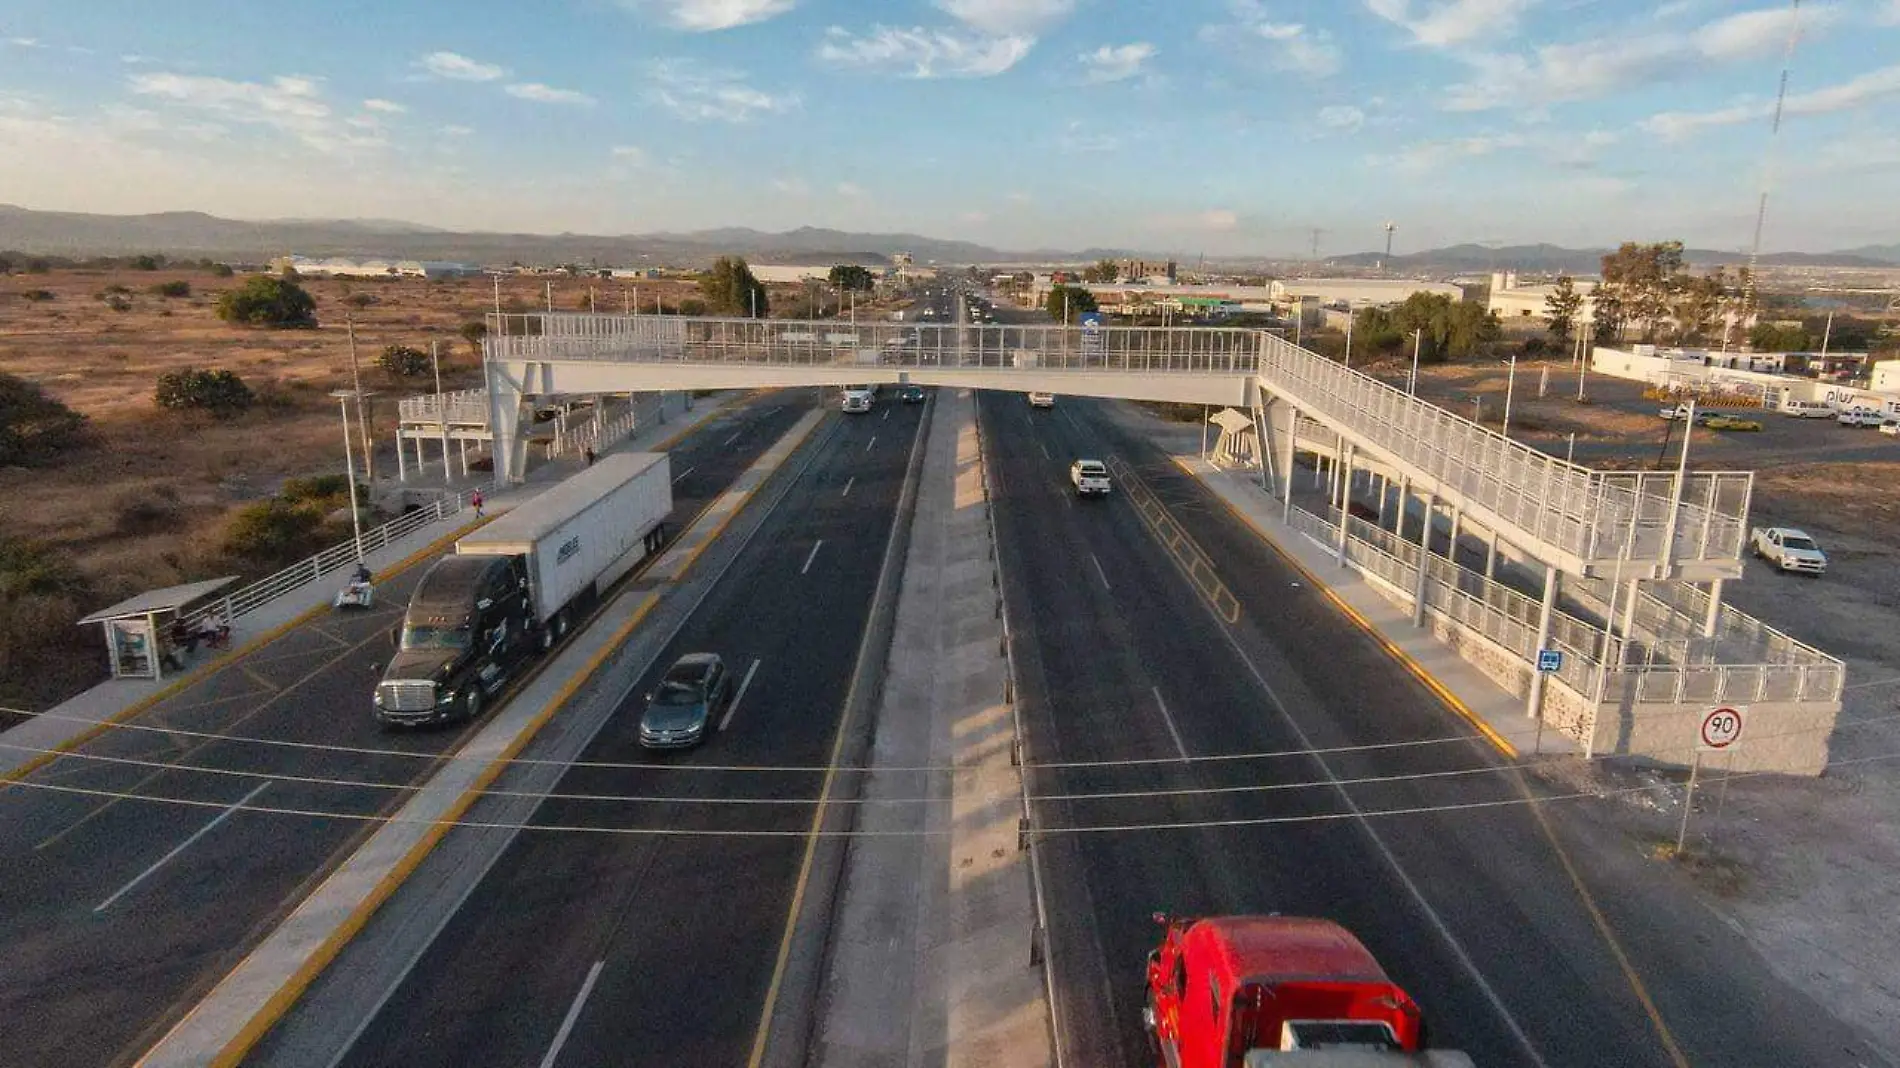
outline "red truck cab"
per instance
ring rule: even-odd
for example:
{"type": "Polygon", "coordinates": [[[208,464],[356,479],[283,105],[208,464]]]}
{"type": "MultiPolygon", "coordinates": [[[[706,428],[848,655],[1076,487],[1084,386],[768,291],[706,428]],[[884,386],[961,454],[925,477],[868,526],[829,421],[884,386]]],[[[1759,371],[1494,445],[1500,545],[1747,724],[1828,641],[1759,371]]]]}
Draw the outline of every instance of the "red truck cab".
{"type": "Polygon", "coordinates": [[[1340,925],[1324,919],[1272,916],[1242,916],[1184,919],[1156,915],[1166,931],[1161,946],[1149,954],[1144,1022],[1161,1068],[1245,1068],[1249,1051],[1324,1049],[1411,1053],[1424,1047],[1424,1027],[1420,1007],[1390,979],[1358,939],[1340,925]]]}

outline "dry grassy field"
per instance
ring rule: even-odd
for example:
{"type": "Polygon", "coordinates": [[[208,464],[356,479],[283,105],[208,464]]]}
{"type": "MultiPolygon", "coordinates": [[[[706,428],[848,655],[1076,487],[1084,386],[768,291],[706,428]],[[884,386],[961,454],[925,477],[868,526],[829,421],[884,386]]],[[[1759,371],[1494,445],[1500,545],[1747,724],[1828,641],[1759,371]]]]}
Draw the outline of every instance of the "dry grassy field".
{"type": "MultiPolygon", "coordinates": [[[[446,389],[480,384],[479,356],[458,331],[495,307],[494,281],[489,276],[434,282],[419,280],[303,279],[321,325],[313,329],[274,330],[230,325],[216,318],[217,297],[245,280],[195,269],[125,270],[0,275],[0,370],[26,378],[88,418],[89,444],[32,468],[0,468],[0,537],[24,538],[56,547],[85,580],[82,600],[12,624],[45,637],[25,659],[0,652],[0,705],[40,709],[98,680],[104,673],[98,635],[73,629],[65,612],[95,609],[140,591],[246,568],[218,548],[234,509],[274,493],[287,478],[343,471],[339,404],[327,394],[352,383],[347,318],[353,322],[365,389],[374,391],[371,430],[381,445],[380,465],[394,465],[389,438],[399,397],[433,390],[431,377],[396,378],[377,368],[376,359],[386,346],[439,347],[446,389]],[[232,371],[258,395],[252,409],[229,420],[163,410],[153,400],[158,375],[187,367],[232,371]],[[186,282],[190,295],[166,298],[155,290],[167,282],[186,282]]],[[[555,309],[585,310],[591,289],[600,311],[619,311],[634,287],[598,279],[522,277],[501,279],[503,308],[528,312],[546,307],[550,281],[555,309]]],[[[638,300],[650,310],[657,297],[669,310],[698,292],[692,283],[642,281],[638,300]]]]}

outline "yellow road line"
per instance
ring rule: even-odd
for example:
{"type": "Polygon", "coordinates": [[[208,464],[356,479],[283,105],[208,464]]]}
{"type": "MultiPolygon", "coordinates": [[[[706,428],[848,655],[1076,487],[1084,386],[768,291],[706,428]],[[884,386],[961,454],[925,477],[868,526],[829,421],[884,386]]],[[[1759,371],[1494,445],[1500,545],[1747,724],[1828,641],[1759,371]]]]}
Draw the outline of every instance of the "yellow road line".
{"type": "MultiPolygon", "coordinates": [[[[1619,939],[1550,824],[1541,804],[1519,775],[1515,780],[1542,832],[1552,848],[1590,918],[1605,943],[1676,1068],[1691,1068],[1688,1060],[1619,939]]],[[[1219,500],[1347,616],[1420,680],[1451,709],[1479,729],[1504,754],[1514,759],[1518,754],[1514,747],[1432,677],[1421,665],[1378,632],[1372,624],[1339,597],[1272,538],[1261,526],[1217,492],[1219,500]]],[[[1191,475],[1199,476],[1177,457],[1177,463],[1191,475]]]]}
{"type": "MultiPolygon", "coordinates": [[[[1322,579],[1307,568],[1252,518],[1210,487],[1210,492],[1237,518],[1253,530],[1260,539],[1369,637],[1379,648],[1416,678],[1447,707],[1474,728],[1505,756],[1515,759],[1520,755],[1515,747],[1432,675],[1426,668],[1380,632],[1378,628],[1332,590],[1322,579]]],[[[1178,456],[1175,462],[1192,477],[1200,477],[1178,456]]]]}

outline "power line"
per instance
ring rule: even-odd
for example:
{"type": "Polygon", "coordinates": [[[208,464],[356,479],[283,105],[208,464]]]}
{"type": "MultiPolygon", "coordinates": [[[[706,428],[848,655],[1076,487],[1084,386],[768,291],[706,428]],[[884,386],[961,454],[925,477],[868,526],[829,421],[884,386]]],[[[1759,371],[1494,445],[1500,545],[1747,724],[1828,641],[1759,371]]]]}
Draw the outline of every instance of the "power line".
{"type": "MultiPolygon", "coordinates": [[[[1141,800],[1268,793],[1353,786],[1374,786],[1512,773],[1526,770],[1526,765],[1492,764],[1478,767],[1333,779],[1145,789],[1026,794],[1029,802],[1081,802],[1141,800]]],[[[252,769],[177,763],[88,753],[57,754],[95,764],[236,778],[266,778],[299,785],[415,793],[431,787],[429,782],[392,782],[298,775],[252,769]]],[[[653,795],[490,788],[473,791],[476,796],[544,801],[638,804],[675,804],[744,807],[815,804],[816,797],[707,797],[660,794],[653,795]]],[[[1767,734],[1751,733],[1751,742],[1801,736],[1825,729],[1849,729],[1900,720],[1900,713],[1867,718],[1828,728],[1807,728],[1767,734]]],[[[942,795],[883,798],[832,798],[830,803],[865,805],[904,805],[948,802],[942,795]]],[[[0,742],[0,748],[35,754],[53,754],[50,750],[0,742]]],[[[982,799],[1018,801],[1026,795],[1011,791],[982,799]]],[[[625,767],[661,771],[684,770],[668,766],[632,765],[625,767]]],[[[1160,760],[1164,765],[1182,765],[1179,756],[1160,760]]],[[[1058,765],[1027,764],[1026,770],[1049,769],[1058,765]]],[[[729,766],[728,770],[758,770],[750,767],[729,766]]],[[[1600,757],[1593,762],[1600,763],[1612,758],[1600,757]]]]}
{"type": "MultiPolygon", "coordinates": [[[[827,838],[924,838],[951,835],[955,829],[877,830],[719,829],[645,826],[597,826],[473,820],[419,820],[394,816],[269,805],[232,804],[228,801],[139,794],[24,780],[13,786],[71,795],[270,815],[383,824],[579,834],[692,838],[797,838],[809,835],[827,838]]],[[[1532,806],[1547,802],[1603,799],[1676,789],[1673,783],[1657,783],[1637,786],[1479,801],[1369,809],[1355,806],[1345,811],[1296,815],[1110,824],[1077,824],[1036,828],[1035,836],[1099,834],[1308,824],[1532,806]]],[[[1836,767],[1900,759],[1900,751],[1836,762],[1836,767]]],[[[1781,773],[1764,771],[1733,774],[1728,779],[1745,779],[1781,773]]],[[[251,778],[275,778],[267,773],[253,773],[251,778]]]]}

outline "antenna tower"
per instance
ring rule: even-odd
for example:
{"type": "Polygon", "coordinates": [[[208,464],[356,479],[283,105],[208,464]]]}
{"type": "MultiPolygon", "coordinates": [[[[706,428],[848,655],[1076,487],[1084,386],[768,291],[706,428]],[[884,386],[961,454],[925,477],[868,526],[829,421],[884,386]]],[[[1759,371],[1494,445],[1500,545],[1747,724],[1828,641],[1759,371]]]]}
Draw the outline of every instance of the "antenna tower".
{"type": "Polygon", "coordinates": [[[1799,15],[1801,0],[1792,0],[1791,9],[1790,28],[1771,126],[1770,137],[1763,154],[1762,182],[1747,269],[1748,273],[1743,298],[1742,317],[1744,321],[1754,310],[1758,291],[1757,272],[1768,200],[1771,187],[1776,144],[1783,114],[1791,64],[1800,36],[1799,15]]]}

